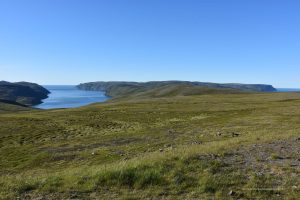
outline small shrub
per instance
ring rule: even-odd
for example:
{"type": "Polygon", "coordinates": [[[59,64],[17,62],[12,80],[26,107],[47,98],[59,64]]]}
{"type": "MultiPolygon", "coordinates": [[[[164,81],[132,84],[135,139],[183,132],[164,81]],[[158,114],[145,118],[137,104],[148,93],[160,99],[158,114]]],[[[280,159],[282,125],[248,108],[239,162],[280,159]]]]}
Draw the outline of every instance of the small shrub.
{"type": "Polygon", "coordinates": [[[214,160],[210,162],[209,171],[213,174],[220,172],[222,167],[226,166],[225,165],[223,162],[215,160],[214,160]]]}
{"type": "Polygon", "coordinates": [[[82,185],[86,183],[90,180],[90,177],[88,176],[83,176],[81,177],[80,177],[77,183],[80,185],[82,185]]]}
{"type": "Polygon", "coordinates": [[[98,175],[98,180],[97,185],[101,185],[120,186],[126,186],[130,187],[143,188],[148,186],[159,185],[164,182],[164,179],[162,174],[160,170],[149,168],[142,168],[130,167],[132,168],[128,168],[119,170],[106,171],[99,174],[98,175]]]}
{"type": "Polygon", "coordinates": [[[186,181],[187,178],[185,174],[181,171],[176,171],[174,175],[172,176],[174,176],[174,180],[175,184],[179,185],[186,181]]]}
{"type": "Polygon", "coordinates": [[[200,191],[206,193],[214,193],[216,192],[218,188],[218,184],[216,179],[212,176],[208,175],[204,175],[200,180],[200,191]]]}
{"type": "Polygon", "coordinates": [[[280,159],[281,158],[278,154],[274,153],[272,153],[270,157],[272,160],[280,159]]]}
{"type": "Polygon", "coordinates": [[[45,190],[49,192],[57,191],[63,184],[63,179],[59,177],[51,177],[47,179],[46,180],[43,186],[43,190],[45,190]]]}
{"type": "Polygon", "coordinates": [[[276,184],[276,178],[268,175],[260,174],[262,175],[253,174],[250,178],[245,186],[246,191],[248,191],[248,195],[251,197],[262,196],[267,197],[271,197],[271,196],[279,193],[280,192],[278,187],[276,184]]]}
{"type": "Polygon", "coordinates": [[[34,190],[38,188],[39,184],[39,182],[35,181],[24,181],[26,182],[21,182],[17,185],[16,189],[19,194],[20,194],[34,190]]]}
{"type": "Polygon", "coordinates": [[[135,186],[143,188],[147,186],[160,185],[163,181],[162,175],[159,171],[153,170],[148,170],[144,172],[141,172],[138,179],[135,186]]]}
{"type": "Polygon", "coordinates": [[[237,186],[245,184],[244,182],[245,178],[239,171],[235,171],[235,172],[231,169],[227,170],[225,170],[221,172],[223,173],[214,174],[207,172],[203,173],[201,178],[199,182],[200,187],[200,191],[204,193],[228,193],[228,189],[231,188],[237,187],[237,186]]]}

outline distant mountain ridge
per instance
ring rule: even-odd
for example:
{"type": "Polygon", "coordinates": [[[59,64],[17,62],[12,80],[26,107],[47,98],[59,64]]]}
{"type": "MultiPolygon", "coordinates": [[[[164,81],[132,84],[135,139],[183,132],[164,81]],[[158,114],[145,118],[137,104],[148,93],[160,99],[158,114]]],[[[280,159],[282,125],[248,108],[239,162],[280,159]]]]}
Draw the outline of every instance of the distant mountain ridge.
{"type": "Polygon", "coordinates": [[[25,82],[19,82],[13,83],[5,81],[0,81],[0,100],[8,102],[16,102],[19,104],[23,104],[28,106],[35,105],[42,103],[42,100],[48,97],[49,91],[43,87],[35,83],[25,82]]]}
{"type": "Polygon", "coordinates": [[[258,84],[242,84],[230,83],[226,84],[214,83],[200,82],[178,81],[161,81],[139,82],[132,82],[116,81],[104,82],[100,81],[96,82],[83,83],[77,86],[78,88],[83,90],[104,91],[106,92],[106,95],[113,97],[135,96],[139,96],[160,97],[174,95],[176,96],[181,95],[185,96],[190,95],[220,93],[230,93],[253,92],[275,92],[276,90],[272,85],[258,84]]]}

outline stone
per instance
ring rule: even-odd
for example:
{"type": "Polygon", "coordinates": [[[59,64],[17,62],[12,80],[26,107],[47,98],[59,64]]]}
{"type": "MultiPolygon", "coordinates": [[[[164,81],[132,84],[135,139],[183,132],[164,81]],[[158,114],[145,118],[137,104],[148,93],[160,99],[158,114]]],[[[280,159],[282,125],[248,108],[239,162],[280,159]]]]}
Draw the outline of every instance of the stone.
{"type": "Polygon", "coordinates": [[[237,193],[232,190],[229,191],[231,192],[227,193],[231,196],[237,195],[235,194],[237,193]]]}

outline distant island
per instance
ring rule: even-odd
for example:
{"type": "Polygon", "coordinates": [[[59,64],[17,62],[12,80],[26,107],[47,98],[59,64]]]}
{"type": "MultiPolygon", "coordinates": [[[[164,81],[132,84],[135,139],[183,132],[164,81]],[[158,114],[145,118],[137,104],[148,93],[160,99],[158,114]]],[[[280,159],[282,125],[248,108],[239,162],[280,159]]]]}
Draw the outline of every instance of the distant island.
{"type": "Polygon", "coordinates": [[[181,96],[185,96],[205,94],[217,94],[249,92],[275,92],[276,90],[272,85],[258,84],[242,84],[230,83],[226,84],[214,83],[200,82],[178,81],[161,81],[139,82],[121,82],[116,81],[104,82],[100,81],[96,82],[83,83],[77,86],[78,88],[83,90],[104,91],[106,92],[106,95],[116,98],[132,96],[130,97],[158,97],[181,96]]]}
{"type": "Polygon", "coordinates": [[[13,83],[5,81],[0,81],[0,98],[1,102],[9,104],[22,105],[29,106],[36,105],[42,103],[42,100],[47,98],[50,93],[48,90],[41,86],[35,83],[25,82],[19,82],[13,83]]]}

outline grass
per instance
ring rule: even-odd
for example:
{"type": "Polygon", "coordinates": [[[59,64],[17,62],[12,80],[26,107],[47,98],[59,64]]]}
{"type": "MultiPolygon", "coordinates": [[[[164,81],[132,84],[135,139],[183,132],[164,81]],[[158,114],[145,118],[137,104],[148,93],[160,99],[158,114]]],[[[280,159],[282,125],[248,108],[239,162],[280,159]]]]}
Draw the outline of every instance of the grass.
{"type": "Polygon", "coordinates": [[[2,100],[0,98],[0,114],[12,112],[14,112],[27,111],[32,110],[32,109],[23,105],[19,104],[15,102],[11,103],[13,102],[2,100]]]}
{"type": "MultiPolygon", "coordinates": [[[[285,163],[276,170],[282,174],[271,174],[272,165],[259,168],[263,158],[249,160],[252,155],[249,149],[252,145],[267,145],[275,141],[287,141],[298,136],[300,129],[300,93],[269,93],[267,94],[220,94],[166,98],[145,99],[110,102],[72,109],[38,111],[38,110],[0,113],[0,199],[9,199],[22,198],[33,199],[37,198],[56,199],[172,199],[215,199],[248,198],[273,199],[279,198],[296,199],[300,197],[296,187],[300,186],[299,172],[285,163]],[[247,156],[241,158],[237,157],[236,153],[241,147],[247,156]],[[244,162],[252,164],[247,166],[244,162]]],[[[279,154],[273,151],[265,162],[276,161],[279,154]]],[[[297,154],[292,158],[297,160],[297,154]]],[[[279,162],[286,162],[283,158],[279,162]]]]}

